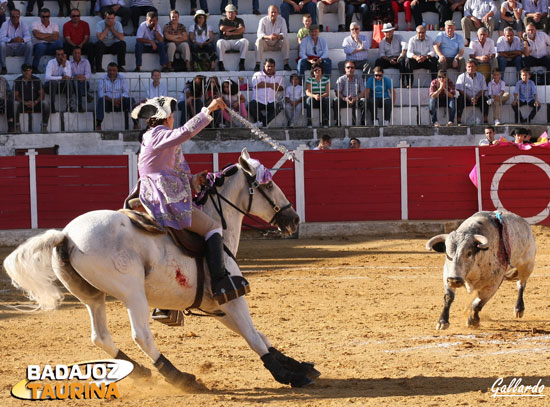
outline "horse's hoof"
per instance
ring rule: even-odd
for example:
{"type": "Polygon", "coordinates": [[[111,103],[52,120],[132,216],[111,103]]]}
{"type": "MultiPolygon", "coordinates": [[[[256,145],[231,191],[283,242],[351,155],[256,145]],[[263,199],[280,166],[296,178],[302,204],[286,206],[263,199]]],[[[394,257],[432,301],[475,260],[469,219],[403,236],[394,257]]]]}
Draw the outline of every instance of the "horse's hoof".
{"type": "Polygon", "coordinates": [[[467,321],[467,327],[472,328],[478,328],[480,324],[480,321],[472,318],[470,316],[467,321]]]}
{"type": "Polygon", "coordinates": [[[314,383],[311,379],[304,375],[301,375],[293,374],[290,383],[292,388],[299,387],[304,387],[310,385],[314,383]]]}
{"type": "Polygon", "coordinates": [[[204,384],[199,381],[195,380],[195,381],[187,383],[180,387],[186,392],[191,393],[202,393],[208,391],[208,389],[204,384]]]}
{"type": "Polygon", "coordinates": [[[138,379],[147,378],[151,378],[152,374],[151,370],[147,368],[142,365],[135,363],[134,364],[134,368],[132,372],[131,373],[131,377],[138,379]]]}
{"type": "Polygon", "coordinates": [[[515,317],[518,318],[522,318],[524,314],[524,311],[522,310],[517,310],[516,308],[515,313],[515,317]]]}
{"type": "Polygon", "coordinates": [[[318,378],[321,374],[318,370],[314,368],[314,364],[310,362],[302,362],[301,364],[303,367],[303,372],[309,379],[314,380],[318,378]]]}
{"type": "Polygon", "coordinates": [[[436,330],[444,330],[449,328],[450,324],[449,322],[443,321],[439,321],[436,325],[436,330]]]}

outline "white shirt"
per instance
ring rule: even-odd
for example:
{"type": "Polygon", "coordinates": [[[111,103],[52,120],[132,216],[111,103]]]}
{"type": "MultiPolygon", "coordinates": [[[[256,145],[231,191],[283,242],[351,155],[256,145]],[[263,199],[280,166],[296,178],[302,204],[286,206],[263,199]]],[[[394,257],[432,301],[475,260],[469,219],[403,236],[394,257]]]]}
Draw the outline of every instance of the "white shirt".
{"type": "Polygon", "coordinates": [[[146,98],[149,99],[156,97],[167,96],[168,94],[167,89],[166,82],[162,80],[160,81],[158,86],[154,86],[154,84],[152,80],[151,80],[147,89],[146,90],[146,98]]]}
{"type": "MultiPolygon", "coordinates": [[[[32,32],[36,30],[42,33],[49,34],[53,34],[54,32],[58,32],[59,34],[59,26],[55,23],[50,23],[47,27],[43,25],[40,21],[35,21],[32,25],[31,33],[32,32]]],[[[42,40],[38,40],[34,35],[32,36],[33,44],[41,43],[45,43],[47,41],[42,40]]]]}
{"type": "Polygon", "coordinates": [[[71,64],[69,61],[66,61],[65,66],[66,67],[60,66],[55,58],[49,61],[46,67],[45,78],[46,81],[55,80],[61,80],[63,75],[64,76],[72,77],[71,64]]]}
{"type": "Polygon", "coordinates": [[[188,28],[188,33],[193,32],[195,36],[195,41],[200,44],[204,43],[210,39],[210,33],[214,31],[210,25],[206,25],[206,30],[205,30],[199,35],[197,30],[199,26],[195,24],[191,24],[188,28]]]}
{"type": "MultiPolygon", "coordinates": [[[[140,25],[137,31],[136,38],[138,38],[150,40],[157,41],[155,33],[155,31],[160,34],[161,38],[163,35],[159,28],[160,28],[158,24],[157,23],[156,29],[152,30],[148,26],[146,21],[145,21],[140,24],[140,25]]],[[[150,44],[145,44],[148,45],[150,44]]]]}
{"type": "Polygon", "coordinates": [[[542,31],[536,31],[535,41],[528,38],[530,56],[537,58],[541,58],[548,55],[547,46],[550,45],[550,36],[542,31]]]}
{"type": "Polygon", "coordinates": [[[293,102],[297,100],[300,100],[303,96],[303,88],[301,85],[293,86],[291,85],[286,88],[285,93],[285,97],[289,99],[289,100],[293,102]]]}
{"type": "Polygon", "coordinates": [[[260,19],[258,26],[257,34],[257,38],[260,39],[266,35],[279,34],[283,34],[285,38],[288,32],[285,20],[279,14],[273,24],[270,17],[271,16],[266,16],[260,19]]]}
{"type": "Polygon", "coordinates": [[[498,84],[493,80],[490,81],[488,85],[488,93],[487,91],[488,96],[493,96],[500,95],[501,92],[505,92],[506,88],[506,85],[502,79],[501,79],[498,84]]]}
{"type": "Polygon", "coordinates": [[[472,51],[472,55],[477,56],[488,56],[496,53],[494,41],[490,38],[486,38],[484,46],[480,44],[482,43],[478,40],[475,40],[470,43],[470,48],[472,51]]]}
{"type": "Polygon", "coordinates": [[[388,43],[385,38],[380,42],[379,47],[379,53],[380,57],[388,57],[399,56],[403,50],[407,48],[407,42],[403,41],[401,36],[397,34],[394,34],[391,43],[388,43]]]}
{"type": "Polygon", "coordinates": [[[428,55],[432,57],[436,55],[433,46],[433,39],[426,35],[425,40],[420,41],[416,35],[409,39],[407,47],[407,57],[412,59],[413,55],[422,56],[428,55]]]}
{"type": "Polygon", "coordinates": [[[266,87],[264,88],[258,88],[257,85],[263,82],[270,84],[278,84],[281,90],[284,90],[283,82],[283,78],[279,75],[275,74],[271,76],[266,75],[264,71],[254,73],[253,77],[252,77],[253,95],[252,99],[257,101],[257,102],[265,105],[266,104],[275,102],[276,98],[276,93],[274,89],[266,87]]]}
{"type": "Polygon", "coordinates": [[[88,81],[91,77],[91,68],[90,64],[88,60],[84,58],[81,58],[80,62],[78,63],[71,57],[70,61],[70,65],[72,74],[73,77],[77,75],[84,75],[88,81]]]}

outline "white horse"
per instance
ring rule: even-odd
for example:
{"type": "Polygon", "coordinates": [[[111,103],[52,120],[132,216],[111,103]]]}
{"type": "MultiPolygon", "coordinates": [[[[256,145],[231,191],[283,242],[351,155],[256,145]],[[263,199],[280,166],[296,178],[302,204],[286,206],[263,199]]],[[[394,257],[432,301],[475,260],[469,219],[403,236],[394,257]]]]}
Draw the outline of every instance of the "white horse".
{"type": "MultiPolygon", "coordinates": [[[[92,328],[91,341],[114,358],[129,360],[134,364],[134,375],[151,376],[151,371],[130,358],[115,345],[108,330],[106,316],[105,296],[110,295],[122,301],[128,310],[134,340],[168,382],[188,390],[197,390],[203,388],[194,375],[182,372],[173,366],[155,346],[150,328],[150,307],[184,311],[194,303],[197,285],[197,267],[194,259],[183,254],[166,234],[151,234],[135,227],[126,215],[118,211],[99,210],[84,214],[71,221],[62,231],[49,230],[26,241],[5,259],[4,266],[14,285],[25,290],[29,298],[37,302],[39,308],[46,310],[55,309],[64,297],[55,283],[57,279],[86,306],[90,315],[92,328]]],[[[214,193],[204,206],[204,211],[215,218],[220,216],[214,205],[220,201],[227,228],[224,232],[224,242],[232,254],[238,250],[243,213],[249,213],[269,222],[275,222],[281,231],[291,233],[296,231],[300,219],[278,186],[271,181],[262,185],[255,181],[258,162],[250,158],[245,148],[240,157],[234,175],[225,175],[223,185],[216,187],[214,193]],[[213,199],[216,192],[234,206],[221,199],[213,199]]],[[[223,314],[216,317],[225,325],[245,338],[250,347],[260,356],[265,366],[277,381],[297,387],[311,384],[320,374],[311,363],[297,361],[283,354],[272,346],[268,339],[254,327],[245,298],[241,297],[219,306],[212,298],[208,273],[206,273],[201,307],[202,311],[223,314]]],[[[241,274],[239,267],[230,256],[226,256],[226,267],[231,274],[241,274]]]]}

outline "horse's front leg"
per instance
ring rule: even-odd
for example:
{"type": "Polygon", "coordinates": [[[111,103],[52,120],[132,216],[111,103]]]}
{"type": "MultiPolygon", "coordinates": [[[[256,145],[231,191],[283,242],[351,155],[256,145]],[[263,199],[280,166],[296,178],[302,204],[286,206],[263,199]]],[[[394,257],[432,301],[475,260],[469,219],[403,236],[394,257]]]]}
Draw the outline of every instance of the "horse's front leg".
{"type": "MultiPolygon", "coordinates": [[[[220,306],[223,311],[226,315],[218,318],[222,323],[235,332],[243,336],[249,345],[260,357],[266,367],[277,381],[284,384],[291,384],[292,387],[301,387],[312,383],[312,381],[304,371],[297,371],[290,368],[292,360],[296,365],[300,365],[300,363],[291,358],[287,357],[272,346],[266,336],[258,332],[254,326],[246,301],[242,296],[234,300],[220,306]]],[[[318,378],[318,375],[311,375],[318,378]]]]}

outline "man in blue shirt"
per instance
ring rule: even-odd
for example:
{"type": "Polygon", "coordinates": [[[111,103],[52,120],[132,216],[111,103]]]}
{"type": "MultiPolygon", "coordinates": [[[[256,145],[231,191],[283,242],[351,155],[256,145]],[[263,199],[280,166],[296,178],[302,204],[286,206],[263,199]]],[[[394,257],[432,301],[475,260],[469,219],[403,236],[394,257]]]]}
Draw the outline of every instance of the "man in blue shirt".
{"type": "Polygon", "coordinates": [[[299,53],[300,60],[298,62],[297,70],[299,75],[303,76],[306,70],[309,70],[314,62],[321,65],[324,75],[330,76],[332,68],[332,62],[330,58],[328,58],[328,47],[326,42],[323,38],[319,37],[319,26],[315,24],[311,24],[309,31],[310,35],[304,38],[300,44],[299,53]]]}
{"type": "Polygon", "coordinates": [[[392,111],[393,102],[396,98],[395,91],[393,88],[391,79],[383,76],[384,72],[381,67],[378,66],[373,69],[373,77],[369,77],[366,82],[365,96],[367,104],[367,116],[369,113],[372,115],[374,124],[376,125],[375,108],[381,107],[383,109],[384,123],[383,121],[384,126],[389,125],[392,111]]]}
{"type": "Polygon", "coordinates": [[[461,73],[465,71],[465,64],[463,56],[464,52],[464,41],[463,37],[455,33],[455,26],[453,20],[447,20],[445,23],[445,31],[438,33],[434,41],[434,50],[438,58],[438,70],[456,69],[461,73]]]}
{"type": "Polygon", "coordinates": [[[512,103],[512,107],[515,113],[516,123],[525,123],[526,121],[531,122],[534,118],[541,107],[540,103],[537,96],[537,89],[535,83],[530,79],[530,73],[529,68],[523,68],[520,75],[521,79],[515,84],[514,99],[512,103]],[[527,120],[523,117],[520,111],[520,106],[527,105],[532,108],[527,120]]]}

